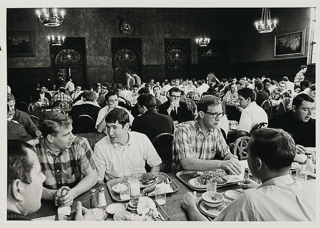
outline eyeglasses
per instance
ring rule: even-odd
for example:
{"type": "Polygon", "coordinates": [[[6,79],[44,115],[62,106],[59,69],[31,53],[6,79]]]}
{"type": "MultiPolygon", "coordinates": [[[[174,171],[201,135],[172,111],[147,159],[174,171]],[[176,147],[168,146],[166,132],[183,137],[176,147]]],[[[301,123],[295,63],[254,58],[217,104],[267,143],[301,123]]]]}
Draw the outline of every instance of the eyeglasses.
{"type": "Polygon", "coordinates": [[[204,113],[208,114],[213,118],[217,119],[217,117],[221,118],[226,114],[224,112],[218,113],[204,112],[204,113]]]}
{"type": "Polygon", "coordinates": [[[180,96],[170,95],[172,98],[176,99],[180,98],[180,96]]]}

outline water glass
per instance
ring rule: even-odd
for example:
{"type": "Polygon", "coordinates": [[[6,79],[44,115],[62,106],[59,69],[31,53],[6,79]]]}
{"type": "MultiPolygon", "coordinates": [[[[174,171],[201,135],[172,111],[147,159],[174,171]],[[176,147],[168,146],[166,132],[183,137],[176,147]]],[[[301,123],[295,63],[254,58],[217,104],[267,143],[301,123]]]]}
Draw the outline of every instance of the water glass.
{"type": "Polygon", "coordinates": [[[130,200],[130,185],[127,183],[121,183],[119,191],[120,193],[120,199],[123,200],[130,200]]]}
{"type": "Polygon", "coordinates": [[[71,211],[71,207],[69,206],[60,206],[58,209],[58,220],[62,221],[66,221],[67,220],[67,216],[70,215],[71,211]]]}
{"type": "Polygon", "coordinates": [[[211,179],[212,180],[208,180],[206,184],[206,191],[210,193],[208,194],[213,197],[217,190],[217,183],[216,181],[211,179]]]}
{"type": "Polygon", "coordinates": [[[130,186],[130,194],[131,202],[134,207],[138,205],[138,203],[140,195],[140,182],[138,178],[132,178],[128,180],[128,182],[130,186]]]}
{"type": "Polygon", "coordinates": [[[161,207],[161,205],[165,205],[166,203],[166,188],[164,187],[157,187],[155,191],[155,200],[161,207]]]}

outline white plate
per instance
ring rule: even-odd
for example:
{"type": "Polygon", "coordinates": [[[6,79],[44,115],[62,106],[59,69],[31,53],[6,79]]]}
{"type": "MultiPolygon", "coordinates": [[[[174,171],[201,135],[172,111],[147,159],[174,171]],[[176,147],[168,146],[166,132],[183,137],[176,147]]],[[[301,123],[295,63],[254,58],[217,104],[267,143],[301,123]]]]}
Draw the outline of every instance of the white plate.
{"type": "Polygon", "coordinates": [[[122,211],[125,211],[126,209],[125,205],[121,203],[111,203],[113,204],[109,204],[106,209],[107,213],[110,214],[115,214],[122,211]]]}
{"type": "Polygon", "coordinates": [[[195,188],[202,189],[206,189],[206,185],[203,185],[198,182],[197,178],[193,178],[189,180],[188,183],[190,186],[195,188]]]}
{"type": "Polygon", "coordinates": [[[218,207],[212,208],[205,205],[202,199],[198,200],[197,202],[197,206],[200,211],[201,212],[206,215],[213,218],[218,216],[224,208],[228,206],[232,201],[228,199],[225,198],[222,204],[218,207]]]}
{"type": "Polygon", "coordinates": [[[296,162],[292,162],[290,169],[291,170],[298,170],[302,169],[302,165],[300,165],[300,164],[296,162]]]}
{"type": "Polygon", "coordinates": [[[225,191],[225,196],[229,198],[230,199],[234,200],[234,199],[238,198],[239,195],[242,194],[243,190],[241,189],[237,190],[229,190],[225,191]]]}

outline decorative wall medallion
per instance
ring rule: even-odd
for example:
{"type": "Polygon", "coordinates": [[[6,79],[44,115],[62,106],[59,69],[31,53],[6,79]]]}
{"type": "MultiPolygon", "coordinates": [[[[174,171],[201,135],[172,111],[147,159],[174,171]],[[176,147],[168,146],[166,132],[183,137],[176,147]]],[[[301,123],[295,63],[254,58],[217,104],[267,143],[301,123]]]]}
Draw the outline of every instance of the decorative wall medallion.
{"type": "Polygon", "coordinates": [[[128,35],[132,33],[133,29],[133,28],[126,19],[118,17],[120,19],[119,28],[119,29],[122,34],[126,34],[128,35]]]}

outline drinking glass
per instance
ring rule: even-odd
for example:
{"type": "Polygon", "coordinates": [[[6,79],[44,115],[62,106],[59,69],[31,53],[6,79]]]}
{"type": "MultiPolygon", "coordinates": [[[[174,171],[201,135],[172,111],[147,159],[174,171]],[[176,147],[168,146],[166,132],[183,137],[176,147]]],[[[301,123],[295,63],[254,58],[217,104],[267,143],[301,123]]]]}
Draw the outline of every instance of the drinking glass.
{"type": "Polygon", "coordinates": [[[130,187],[129,183],[121,183],[119,191],[120,191],[120,199],[123,200],[130,200],[130,187]]]}
{"type": "Polygon", "coordinates": [[[215,193],[217,190],[217,181],[210,179],[212,180],[208,180],[206,184],[206,190],[212,198],[213,196],[214,198],[215,193]]]}
{"type": "Polygon", "coordinates": [[[157,187],[155,191],[155,200],[161,207],[161,205],[165,205],[166,203],[166,188],[164,187],[157,187]]]}
{"type": "Polygon", "coordinates": [[[139,199],[140,195],[140,182],[138,178],[134,177],[133,177],[129,179],[128,182],[130,186],[130,195],[132,206],[136,207],[138,204],[139,199]]]}
{"type": "Polygon", "coordinates": [[[67,215],[70,215],[71,211],[71,207],[69,206],[60,206],[58,209],[58,220],[65,221],[67,220],[67,215]]]}

